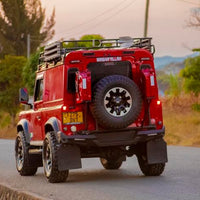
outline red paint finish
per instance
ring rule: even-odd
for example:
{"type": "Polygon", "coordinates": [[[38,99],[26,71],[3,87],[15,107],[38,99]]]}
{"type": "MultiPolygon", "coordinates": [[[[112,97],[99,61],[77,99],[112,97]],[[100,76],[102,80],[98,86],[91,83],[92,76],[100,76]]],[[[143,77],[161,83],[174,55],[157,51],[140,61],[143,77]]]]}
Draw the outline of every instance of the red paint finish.
{"type": "Polygon", "coordinates": [[[129,61],[131,68],[131,79],[137,84],[141,91],[143,99],[143,107],[140,115],[136,121],[130,127],[155,124],[157,129],[161,129],[163,126],[162,111],[162,104],[157,104],[158,99],[158,90],[154,65],[152,54],[148,51],[143,49],[134,49],[130,55],[124,54],[125,50],[127,53],[130,49],[102,49],[98,50],[76,51],[68,53],[64,58],[63,63],[51,66],[46,64],[40,67],[40,69],[37,73],[34,98],[34,107],[32,110],[26,111],[20,113],[20,119],[27,119],[29,126],[29,132],[33,135],[32,140],[43,140],[45,136],[45,124],[52,118],[56,118],[58,123],[59,129],[68,135],[74,134],[71,130],[71,126],[76,126],[77,131],[91,131],[96,129],[96,123],[91,113],[90,109],[92,98],[91,72],[88,70],[87,66],[91,63],[95,63],[99,62],[106,63],[112,62],[113,63],[123,61],[129,61]],[[83,121],[80,123],[72,123],[64,124],[64,113],[74,113],[77,112],[83,112],[83,121]],[[72,79],[69,83],[68,70],[72,68],[77,69],[72,79]],[[141,69],[141,65],[148,65],[151,67],[146,69],[141,69]],[[41,85],[41,95],[38,91],[37,85],[41,85]],[[149,115],[146,114],[149,108],[149,115]],[[84,56],[84,52],[89,54],[84,56]],[[70,87],[72,91],[68,91],[70,87]],[[41,98],[38,97],[40,94],[41,98]]]}

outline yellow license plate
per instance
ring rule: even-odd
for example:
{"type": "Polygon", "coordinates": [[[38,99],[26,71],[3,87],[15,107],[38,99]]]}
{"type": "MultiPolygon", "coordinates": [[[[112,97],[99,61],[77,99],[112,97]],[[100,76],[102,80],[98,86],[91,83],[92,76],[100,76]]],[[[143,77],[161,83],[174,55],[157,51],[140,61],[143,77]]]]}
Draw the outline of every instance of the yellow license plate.
{"type": "Polygon", "coordinates": [[[63,113],[63,123],[66,124],[78,124],[83,123],[83,113],[81,112],[70,112],[66,113],[63,113]]]}

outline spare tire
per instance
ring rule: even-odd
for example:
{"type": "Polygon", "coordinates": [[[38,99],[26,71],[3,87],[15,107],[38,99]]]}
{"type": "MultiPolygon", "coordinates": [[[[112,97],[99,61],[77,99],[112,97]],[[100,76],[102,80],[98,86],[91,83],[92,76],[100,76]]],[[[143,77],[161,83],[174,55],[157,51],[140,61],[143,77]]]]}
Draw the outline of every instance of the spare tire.
{"type": "Polygon", "coordinates": [[[129,78],[125,76],[119,75],[111,75],[113,76],[108,76],[102,79],[95,85],[94,90],[94,97],[92,105],[92,112],[94,117],[97,121],[99,125],[103,126],[105,128],[111,128],[115,129],[120,128],[124,128],[128,126],[134,122],[138,117],[141,111],[142,104],[142,100],[140,91],[138,87],[134,82],[134,81],[129,78]]]}

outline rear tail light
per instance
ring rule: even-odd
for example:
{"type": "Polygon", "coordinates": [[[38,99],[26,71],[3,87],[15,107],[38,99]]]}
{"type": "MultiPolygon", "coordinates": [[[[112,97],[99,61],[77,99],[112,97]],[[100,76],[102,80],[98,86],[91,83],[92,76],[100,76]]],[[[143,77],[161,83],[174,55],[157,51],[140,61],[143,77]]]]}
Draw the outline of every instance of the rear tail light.
{"type": "Polygon", "coordinates": [[[156,121],[153,117],[151,120],[151,124],[156,124],[156,121]]]}
{"type": "Polygon", "coordinates": [[[159,100],[157,100],[157,105],[161,105],[161,101],[159,100]]]}
{"type": "Polygon", "coordinates": [[[62,109],[64,110],[62,111],[64,111],[68,110],[67,109],[66,105],[65,107],[64,105],[62,109]]]}

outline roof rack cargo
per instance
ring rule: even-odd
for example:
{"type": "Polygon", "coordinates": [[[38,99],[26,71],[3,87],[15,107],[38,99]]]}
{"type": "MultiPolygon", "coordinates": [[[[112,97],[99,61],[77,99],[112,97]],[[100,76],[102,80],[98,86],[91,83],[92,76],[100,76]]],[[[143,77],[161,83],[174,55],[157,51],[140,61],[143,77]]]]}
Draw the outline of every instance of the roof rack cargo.
{"type": "Polygon", "coordinates": [[[141,48],[150,51],[153,55],[155,51],[154,45],[151,44],[151,42],[152,38],[149,37],[141,38],[121,37],[117,39],[102,39],[82,40],[70,40],[58,41],[48,45],[44,48],[44,53],[43,51],[40,55],[39,62],[40,64],[44,62],[57,62],[61,60],[63,55],[71,51],[81,50],[81,49],[85,50],[94,49],[100,49],[107,48],[105,49],[112,48],[141,48]]]}

